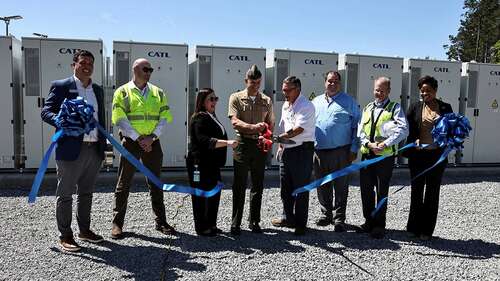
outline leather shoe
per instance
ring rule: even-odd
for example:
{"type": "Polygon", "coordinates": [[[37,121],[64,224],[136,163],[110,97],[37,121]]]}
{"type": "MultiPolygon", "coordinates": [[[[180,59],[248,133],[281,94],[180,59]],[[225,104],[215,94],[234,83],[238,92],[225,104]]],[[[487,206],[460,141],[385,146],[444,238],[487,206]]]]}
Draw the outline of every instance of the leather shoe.
{"type": "Polygon", "coordinates": [[[372,231],[372,229],[369,225],[368,223],[363,223],[365,224],[360,225],[355,228],[355,232],[358,233],[368,233],[372,231]]]}
{"type": "Polygon", "coordinates": [[[380,239],[384,238],[385,234],[385,229],[381,227],[374,227],[370,234],[371,237],[376,239],[380,239]]]}
{"type": "Polygon", "coordinates": [[[223,231],[215,226],[211,228],[213,229],[212,230],[217,234],[222,234],[223,232],[223,231]]]}
{"type": "Polygon", "coordinates": [[[297,227],[294,232],[294,235],[298,236],[302,236],[306,234],[306,227],[297,227]]]}
{"type": "Polygon", "coordinates": [[[212,229],[206,229],[206,230],[198,232],[196,233],[200,236],[213,237],[217,235],[216,231],[212,229]]]}
{"type": "Polygon", "coordinates": [[[288,221],[284,219],[280,218],[275,218],[271,220],[272,225],[276,227],[281,227],[294,228],[295,226],[295,224],[291,223],[288,221]]]}
{"type": "Polygon", "coordinates": [[[322,217],[316,221],[316,225],[319,226],[327,226],[331,224],[332,223],[332,219],[327,217],[322,217]]]}
{"type": "Polygon", "coordinates": [[[65,237],[60,239],[59,242],[59,246],[64,250],[70,252],[77,252],[81,250],[81,248],[75,241],[72,235],[69,237],[65,237]]]}
{"type": "Polygon", "coordinates": [[[262,230],[259,224],[260,223],[250,223],[249,225],[249,229],[253,232],[251,233],[262,233],[262,230]]]}
{"type": "Polygon", "coordinates": [[[231,227],[230,232],[231,234],[235,236],[239,236],[241,233],[241,228],[239,227],[231,227]]]}
{"type": "Polygon", "coordinates": [[[112,227],[111,234],[111,238],[114,239],[122,239],[123,237],[123,235],[122,228],[116,225],[113,225],[112,227]]]}
{"type": "Polygon", "coordinates": [[[157,230],[166,235],[172,235],[176,234],[176,230],[171,226],[167,223],[164,224],[156,226],[156,230],[157,230]]]}
{"type": "Polygon", "coordinates": [[[92,243],[99,243],[103,241],[104,241],[103,237],[100,235],[95,234],[93,231],[89,230],[88,231],[82,232],[79,233],[77,237],[79,240],[86,241],[92,243]]]}
{"type": "Polygon", "coordinates": [[[335,223],[334,227],[334,231],[337,232],[346,232],[346,229],[344,223],[335,223]]]}

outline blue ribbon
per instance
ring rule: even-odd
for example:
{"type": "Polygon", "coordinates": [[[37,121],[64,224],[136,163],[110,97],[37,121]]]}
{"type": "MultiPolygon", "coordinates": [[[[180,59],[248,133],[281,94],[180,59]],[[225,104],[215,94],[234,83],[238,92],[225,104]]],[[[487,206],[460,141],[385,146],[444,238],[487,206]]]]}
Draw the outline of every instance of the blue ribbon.
{"type": "Polygon", "coordinates": [[[65,99],[61,106],[61,110],[54,119],[56,125],[58,129],[51,139],[52,142],[45,154],[35,177],[31,190],[28,197],[28,203],[33,204],[36,200],[37,195],[42,181],[47,168],[50,157],[57,144],[58,139],[62,136],[79,136],[83,134],[87,134],[96,127],[127,160],[153,182],[156,187],[167,192],[177,192],[190,194],[201,197],[210,197],[220,192],[224,185],[220,182],[212,189],[207,191],[187,186],[172,184],[165,184],[155,175],[129,152],[106,131],[93,117],[94,110],[92,106],[86,103],[83,98],[78,97],[75,99],[65,99]]]}
{"type": "Polygon", "coordinates": [[[174,184],[166,184],[162,183],[160,179],[155,175],[127,150],[119,143],[108,133],[105,130],[101,125],[96,122],[97,128],[111,143],[120,153],[124,157],[135,167],[143,173],[147,177],[160,189],[167,192],[175,192],[191,194],[196,196],[203,197],[211,197],[220,192],[224,185],[220,182],[211,190],[207,191],[192,187],[174,184]]]}
{"type": "Polygon", "coordinates": [[[57,143],[57,140],[61,137],[62,133],[61,129],[52,136],[52,142],[45,154],[41,162],[41,164],[38,170],[33,183],[32,186],[31,190],[28,197],[28,203],[32,205],[35,201],[42,181],[47,168],[48,163],[51,155],[57,143]]]}
{"type": "MultiPolygon", "coordinates": [[[[467,139],[472,128],[468,119],[462,115],[454,113],[448,113],[442,115],[436,122],[434,127],[431,133],[435,144],[445,148],[442,154],[435,164],[420,173],[411,179],[411,182],[436,167],[437,165],[445,160],[451,151],[463,149],[463,143],[466,138],[467,139]]],[[[371,216],[374,217],[377,213],[388,201],[388,197],[385,197],[377,204],[376,208],[372,211],[371,216]]],[[[390,195],[394,195],[406,187],[407,186],[402,186],[390,195]]]]}
{"type": "MultiPolygon", "coordinates": [[[[463,148],[463,142],[469,135],[470,130],[472,130],[468,119],[462,115],[454,113],[449,113],[441,116],[437,121],[431,133],[434,141],[439,147],[445,147],[445,149],[437,162],[410,180],[412,181],[429,171],[446,159],[449,153],[454,149],[459,150],[463,148]]],[[[341,177],[360,170],[366,167],[378,162],[392,155],[382,156],[352,164],[340,170],[335,171],[321,178],[294,190],[292,195],[296,196],[300,193],[310,191],[317,188],[322,185],[330,182],[337,178],[341,177]]],[[[370,216],[374,217],[387,201],[388,197],[381,199],[370,216]]],[[[429,145],[418,145],[415,143],[405,145],[397,151],[400,152],[409,148],[418,146],[423,149],[429,145]]],[[[406,186],[403,186],[391,194],[394,194],[402,190],[406,186]]]]}
{"type": "MultiPolygon", "coordinates": [[[[443,152],[439,159],[430,167],[420,173],[411,179],[410,182],[412,182],[419,177],[431,170],[435,167],[440,163],[446,159],[449,154],[453,149],[452,147],[447,147],[443,152]]],[[[380,209],[386,204],[388,200],[388,196],[383,198],[377,203],[377,204],[375,209],[371,212],[371,217],[375,217],[375,216],[380,209]]],[[[390,195],[393,195],[399,192],[406,187],[408,185],[404,185],[396,190],[390,195]]]]}
{"type": "MultiPolygon", "coordinates": [[[[360,162],[354,163],[342,169],[333,172],[302,187],[295,189],[291,195],[296,196],[300,193],[310,191],[317,188],[322,185],[332,181],[337,178],[350,174],[375,163],[392,156],[391,154],[386,156],[380,156],[376,158],[365,160],[360,162]]],[[[414,143],[410,143],[399,149],[398,152],[400,152],[412,147],[418,146],[414,143]]]]}

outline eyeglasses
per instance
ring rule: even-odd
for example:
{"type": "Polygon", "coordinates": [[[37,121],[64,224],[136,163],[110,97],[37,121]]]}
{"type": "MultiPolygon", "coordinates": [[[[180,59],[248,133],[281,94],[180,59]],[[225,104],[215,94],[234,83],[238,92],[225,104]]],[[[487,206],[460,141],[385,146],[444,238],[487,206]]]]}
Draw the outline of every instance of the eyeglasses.
{"type": "Polygon", "coordinates": [[[220,98],[216,96],[213,96],[208,98],[209,100],[209,101],[213,102],[217,102],[219,99],[220,98]]]}
{"type": "Polygon", "coordinates": [[[296,89],[298,87],[292,87],[290,88],[282,89],[283,92],[286,93],[290,92],[296,89]]]}
{"type": "Polygon", "coordinates": [[[149,67],[144,67],[142,68],[143,72],[147,73],[151,73],[155,70],[153,68],[149,67]]]}

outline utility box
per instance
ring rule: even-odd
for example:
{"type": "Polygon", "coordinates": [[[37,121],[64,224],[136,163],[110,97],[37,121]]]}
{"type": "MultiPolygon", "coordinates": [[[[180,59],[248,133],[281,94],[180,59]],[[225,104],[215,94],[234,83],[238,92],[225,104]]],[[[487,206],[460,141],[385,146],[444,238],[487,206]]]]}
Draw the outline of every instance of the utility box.
{"type": "Polygon", "coordinates": [[[464,113],[469,120],[473,129],[469,138],[465,142],[460,163],[471,164],[500,163],[500,146],[497,144],[500,139],[500,131],[494,128],[500,123],[500,113],[499,109],[500,97],[500,64],[470,63],[463,63],[462,74],[461,100],[463,101],[463,109],[464,113]]]}
{"type": "Polygon", "coordinates": [[[21,80],[21,67],[22,61],[21,42],[13,36],[8,37],[0,36],[0,69],[0,92],[2,96],[0,104],[0,113],[2,117],[0,120],[0,130],[2,133],[0,136],[0,168],[22,168],[23,158],[21,148],[22,122],[22,117],[21,113],[22,109],[21,80]]]}
{"type": "MultiPolygon", "coordinates": [[[[268,56],[266,64],[266,81],[265,88],[273,100],[276,125],[274,132],[276,135],[282,133],[278,131],[277,126],[281,118],[281,112],[285,99],[282,90],[282,82],[287,76],[292,75],[298,77],[301,82],[301,94],[311,100],[325,92],[325,74],[329,71],[338,69],[338,63],[339,57],[337,53],[300,51],[294,50],[283,50],[277,49],[268,56]]],[[[278,146],[276,143],[273,147],[272,160],[271,164],[275,166],[279,164],[274,157],[278,146]]]]}
{"type": "MultiPolygon", "coordinates": [[[[210,46],[196,46],[195,51],[196,57],[194,61],[189,64],[190,79],[189,108],[189,117],[193,113],[197,94],[200,89],[208,87],[214,90],[219,99],[216,109],[216,115],[223,125],[228,135],[229,139],[235,139],[235,132],[228,117],[228,108],[229,98],[232,93],[245,89],[245,76],[248,69],[255,64],[263,74],[261,82],[261,92],[265,84],[265,70],[266,50],[263,48],[244,48],[232,47],[210,46]]],[[[233,155],[231,149],[228,149],[226,166],[233,166],[233,155]]],[[[270,96],[269,92],[264,94],[270,96]]]]}
{"type": "Polygon", "coordinates": [[[339,69],[341,70],[343,90],[354,97],[360,106],[361,112],[366,105],[374,100],[373,89],[374,91],[374,82],[378,77],[385,76],[391,80],[391,91],[389,98],[394,101],[401,103],[402,93],[402,88],[403,58],[393,57],[374,56],[353,54],[342,54],[339,60],[339,69]]]}
{"type": "MultiPolygon", "coordinates": [[[[417,84],[420,78],[427,75],[434,77],[438,82],[437,98],[451,105],[454,112],[458,113],[460,111],[461,63],[456,61],[429,60],[427,59],[412,59],[404,59],[404,71],[403,88],[405,92],[403,96],[406,94],[406,103],[402,103],[407,110],[409,105],[420,100],[421,100],[420,91],[417,84]]],[[[457,159],[457,155],[454,153],[450,153],[448,157],[449,163],[456,163],[457,159]]],[[[406,159],[400,159],[401,163],[406,163],[406,159]]]]}
{"type": "MultiPolygon", "coordinates": [[[[23,94],[24,141],[26,158],[25,163],[25,168],[38,168],[42,158],[46,150],[51,144],[51,137],[56,132],[54,128],[41,120],[40,113],[46,99],[50,90],[51,81],[67,78],[73,75],[73,70],[71,65],[73,62],[73,56],[76,51],[83,49],[90,51],[95,57],[92,82],[104,87],[105,77],[105,49],[102,40],[59,39],[53,38],[32,38],[22,37],[23,55],[23,70],[24,88],[23,94]]],[[[55,161],[53,155],[49,162],[48,168],[55,168],[55,161]]]]}
{"type": "MultiPolygon", "coordinates": [[[[188,46],[184,44],[174,44],[113,41],[114,67],[114,90],[132,80],[133,74],[132,66],[134,61],[140,58],[144,58],[148,60],[154,70],[151,76],[150,82],[164,90],[167,98],[171,113],[173,117],[173,122],[167,124],[159,138],[162,146],[163,154],[163,167],[184,167],[187,150],[186,140],[187,138],[187,98],[188,76],[188,46]]],[[[118,152],[115,152],[115,165],[117,165],[119,157],[118,152]]],[[[114,131],[116,137],[117,131],[115,127],[114,131]]]]}

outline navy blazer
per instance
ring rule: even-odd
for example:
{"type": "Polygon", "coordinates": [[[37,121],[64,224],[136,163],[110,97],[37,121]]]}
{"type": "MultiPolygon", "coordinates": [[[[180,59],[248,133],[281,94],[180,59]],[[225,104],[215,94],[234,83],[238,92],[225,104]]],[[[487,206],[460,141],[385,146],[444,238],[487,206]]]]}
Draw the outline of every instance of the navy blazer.
{"type": "MultiPolygon", "coordinates": [[[[78,95],[75,79],[73,76],[65,79],[53,81],[51,85],[50,91],[41,112],[41,117],[43,121],[55,127],[56,127],[54,118],[59,112],[62,104],[65,98],[71,99],[75,99],[78,95]]],[[[84,136],[82,135],[77,137],[69,136],[63,136],[58,140],[56,150],[56,160],[73,161],[77,159],[79,155],[84,136]]],[[[105,129],[105,118],[104,95],[103,89],[98,85],[93,83],[92,86],[98,105],[98,114],[99,124],[105,129]]],[[[98,134],[98,151],[101,159],[104,159],[104,152],[106,145],[106,141],[104,136],[100,131],[98,134]]]]}

